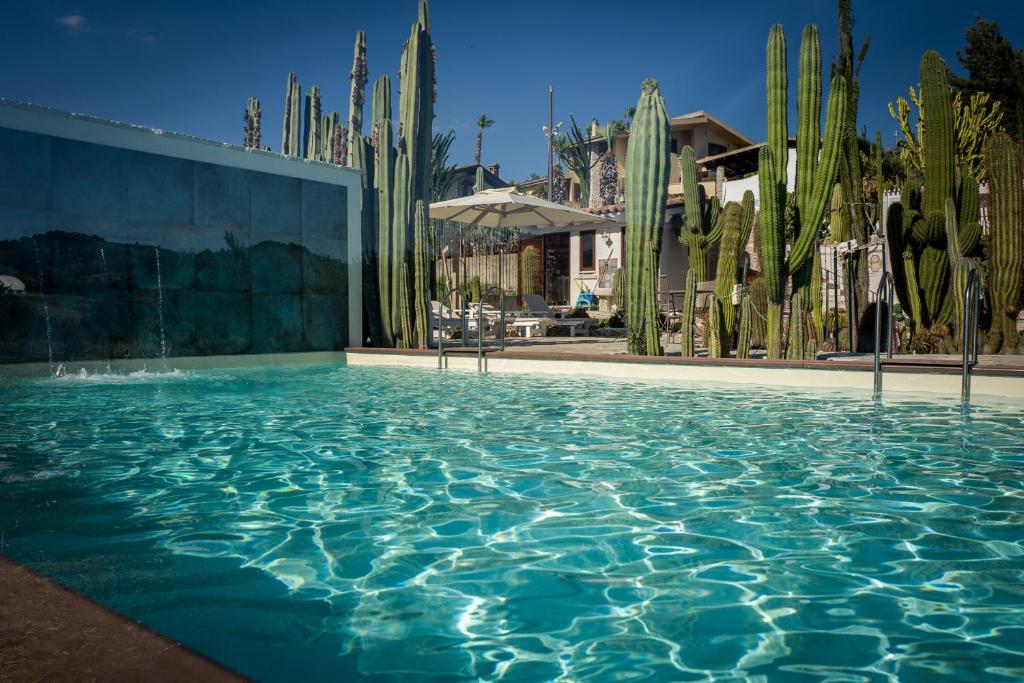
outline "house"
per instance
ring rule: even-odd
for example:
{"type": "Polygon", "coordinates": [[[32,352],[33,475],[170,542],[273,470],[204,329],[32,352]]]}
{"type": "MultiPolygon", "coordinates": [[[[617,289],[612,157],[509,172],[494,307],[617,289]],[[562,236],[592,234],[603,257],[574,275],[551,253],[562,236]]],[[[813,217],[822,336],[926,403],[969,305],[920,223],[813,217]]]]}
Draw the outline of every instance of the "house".
{"type": "MultiPolygon", "coordinates": [[[[615,136],[611,142],[615,162],[615,187],[601,187],[598,159],[608,151],[608,142],[600,136],[595,122],[591,127],[589,142],[591,158],[595,163],[590,193],[584,203],[579,179],[573,174],[567,176],[567,204],[586,208],[610,219],[606,227],[539,231],[521,239],[520,250],[532,245],[541,250],[545,297],[553,304],[573,304],[581,292],[590,291],[601,296],[603,308],[610,300],[614,274],[622,262],[625,227],[623,196],[628,131],[615,136]]],[[[753,141],[706,111],[698,111],[671,118],[671,166],[661,262],[661,287],[663,291],[682,290],[689,265],[685,247],[678,241],[678,230],[672,227],[684,210],[678,156],[684,145],[690,145],[698,159],[711,158],[753,146],[753,141]]],[[[705,175],[703,182],[710,195],[714,191],[714,177],[705,175]]],[[[530,184],[542,189],[547,182],[545,177],[530,184]]]]}
{"type": "Polygon", "coordinates": [[[485,189],[505,187],[509,184],[500,178],[500,165],[496,163],[485,166],[476,163],[457,166],[454,173],[454,181],[446,199],[468,196],[474,193],[477,168],[483,168],[484,174],[484,185],[485,189]]]}

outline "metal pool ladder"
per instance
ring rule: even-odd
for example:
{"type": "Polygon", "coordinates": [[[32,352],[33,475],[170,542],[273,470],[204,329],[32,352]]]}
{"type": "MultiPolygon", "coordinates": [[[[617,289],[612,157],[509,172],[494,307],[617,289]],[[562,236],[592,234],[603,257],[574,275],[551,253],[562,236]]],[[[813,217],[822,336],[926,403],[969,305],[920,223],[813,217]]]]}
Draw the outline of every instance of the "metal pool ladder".
{"type": "MultiPolygon", "coordinates": [[[[483,354],[484,318],[483,303],[493,292],[497,292],[499,296],[500,320],[497,334],[500,350],[504,351],[505,343],[505,293],[500,287],[492,287],[481,295],[478,305],[477,335],[478,339],[477,352],[478,372],[483,371],[483,354]]],[[[445,355],[442,324],[439,319],[438,326],[438,369],[443,369],[445,365],[445,355]]],[[[440,303],[439,317],[443,318],[445,304],[458,289],[452,288],[445,296],[440,303]]],[[[468,333],[468,327],[466,323],[465,310],[463,309],[462,345],[465,346],[468,333]]]]}
{"type": "MultiPolygon", "coordinates": [[[[961,332],[961,347],[962,351],[961,366],[962,383],[961,388],[961,401],[963,405],[970,401],[972,370],[978,361],[978,335],[980,300],[980,278],[976,269],[972,267],[968,273],[964,293],[964,302],[961,332]]],[[[892,359],[893,333],[893,312],[892,301],[894,293],[894,284],[891,274],[886,271],[876,291],[874,368],[874,398],[880,398],[882,389],[882,368],[880,336],[881,332],[881,304],[886,303],[887,313],[887,358],[892,359]]],[[[936,367],[950,367],[939,363],[922,363],[918,365],[936,367]]]]}

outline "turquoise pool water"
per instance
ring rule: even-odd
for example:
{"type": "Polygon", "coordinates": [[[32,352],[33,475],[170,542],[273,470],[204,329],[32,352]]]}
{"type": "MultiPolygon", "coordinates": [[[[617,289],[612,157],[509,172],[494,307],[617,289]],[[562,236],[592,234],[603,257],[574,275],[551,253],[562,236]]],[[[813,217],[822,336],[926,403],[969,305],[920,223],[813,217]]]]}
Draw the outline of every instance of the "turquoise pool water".
{"type": "Polygon", "coordinates": [[[876,405],[864,394],[626,384],[600,379],[494,376],[393,368],[291,367],[0,381],[0,523],[4,553],[258,680],[684,680],[857,681],[1013,680],[1024,677],[1024,405],[977,406],[965,415],[954,402],[908,401],[876,405]]]}

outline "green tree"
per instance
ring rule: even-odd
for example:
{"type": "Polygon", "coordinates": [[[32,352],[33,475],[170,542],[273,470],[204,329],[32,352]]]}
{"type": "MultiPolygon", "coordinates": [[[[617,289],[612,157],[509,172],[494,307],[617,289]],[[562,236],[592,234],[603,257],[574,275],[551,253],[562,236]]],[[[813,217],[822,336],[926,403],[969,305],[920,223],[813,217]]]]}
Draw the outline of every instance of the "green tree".
{"type": "Polygon", "coordinates": [[[975,15],[975,23],[965,31],[966,44],[963,50],[957,52],[958,61],[968,74],[965,79],[952,74],[951,83],[954,88],[964,93],[965,97],[980,93],[987,93],[1000,104],[1004,113],[1003,126],[1010,133],[1018,137],[1024,132],[1024,52],[1002,35],[997,22],[983,20],[980,15],[975,15]]]}
{"type": "Polygon", "coordinates": [[[454,182],[456,165],[449,163],[449,152],[455,137],[455,131],[451,130],[444,134],[436,133],[432,137],[431,174],[431,201],[435,202],[447,199],[454,182]]]}
{"type": "Polygon", "coordinates": [[[475,155],[475,162],[477,165],[481,164],[482,150],[483,131],[488,128],[494,125],[495,121],[489,118],[484,114],[481,114],[478,118],[476,122],[478,130],[476,138],[475,155]]]}

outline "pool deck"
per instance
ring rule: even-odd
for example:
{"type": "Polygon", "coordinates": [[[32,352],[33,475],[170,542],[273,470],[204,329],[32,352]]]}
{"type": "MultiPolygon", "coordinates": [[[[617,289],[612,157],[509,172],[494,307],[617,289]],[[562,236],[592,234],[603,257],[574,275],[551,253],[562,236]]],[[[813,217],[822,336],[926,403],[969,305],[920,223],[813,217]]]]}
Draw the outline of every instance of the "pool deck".
{"type": "Polygon", "coordinates": [[[25,568],[0,556],[0,682],[45,681],[142,681],[163,683],[218,682],[234,682],[246,680],[216,663],[25,568]]]}
{"type": "MultiPolygon", "coordinates": [[[[680,357],[677,345],[669,345],[665,356],[637,356],[626,353],[625,339],[556,337],[531,340],[514,340],[502,351],[495,346],[485,347],[484,369],[490,372],[537,373],[598,376],[634,380],[691,381],[770,385],[784,387],[872,390],[873,385],[873,354],[836,354],[815,360],[782,360],[691,357],[680,357]]],[[[958,355],[905,355],[883,360],[883,393],[929,393],[959,395],[961,387],[961,361],[958,355]]],[[[972,396],[1024,398],[1024,356],[980,356],[978,364],[972,371],[972,396]]],[[[437,368],[438,349],[408,350],[353,347],[345,350],[349,365],[404,365],[437,368]]],[[[477,348],[453,345],[445,348],[445,366],[450,369],[476,370],[477,366],[477,348]]]]}

